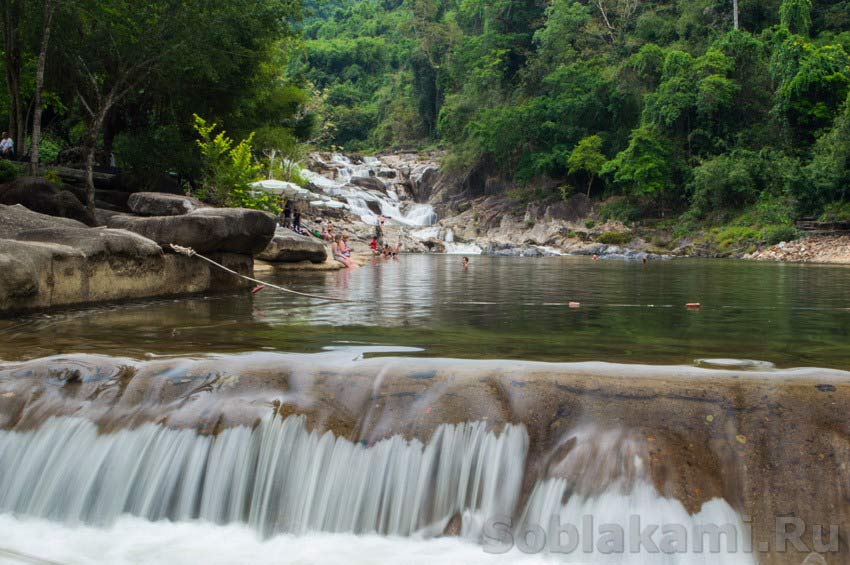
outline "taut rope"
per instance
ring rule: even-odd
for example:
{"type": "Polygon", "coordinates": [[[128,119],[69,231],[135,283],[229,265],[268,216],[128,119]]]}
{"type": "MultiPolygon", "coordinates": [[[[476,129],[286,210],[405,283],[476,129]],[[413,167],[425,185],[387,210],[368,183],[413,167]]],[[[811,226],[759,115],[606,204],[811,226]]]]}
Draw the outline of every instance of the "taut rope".
{"type": "Polygon", "coordinates": [[[323,296],[300,292],[283,287],[244,275],[237,272],[197,252],[193,248],[180,246],[172,243],[170,246],[175,252],[190,257],[197,257],[229,273],[241,278],[263,286],[275,289],[283,292],[305,297],[313,298],[327,301],[344,302],[356,302],[351,300],[333,297],[323,296]]]}

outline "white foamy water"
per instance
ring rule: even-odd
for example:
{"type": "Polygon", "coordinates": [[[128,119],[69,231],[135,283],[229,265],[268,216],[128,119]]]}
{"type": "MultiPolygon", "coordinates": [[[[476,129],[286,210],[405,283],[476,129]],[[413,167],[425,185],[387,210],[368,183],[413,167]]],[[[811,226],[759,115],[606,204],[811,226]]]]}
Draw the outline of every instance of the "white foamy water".
{"type": "MultiPolygon", "coordinates": [[[[175,430],[152,424],[102,435],[92,423],[82,418],[50,418],[36,432],[0,432],[0,511],[46,518],[67,523],[109,524],[125,513],[153,520],[168,519],[182,521],[198,519],[221,524],[244,522],[265,536],[280,532],[302,533],[312,531],[394,534],[440,534],[454,513],[496,515],[513,512],[520,490],[528,438],[524,427],[507,426],[500,435],[487,432],[482,422],[440,426],[426,445],[394,436],[368,447],[327,433],[321,434],[306,430],[303,417],[267,418],[256,428],[239,427],[228,429],[215,436],[202,436],[191,430],[175,430]]],[[[465,528],[465,533],[474,539],[479,532],[465,528]]]]}
{"type": "Polygon", "coordinates": [[[480,255],[484,251],[481,247],[473,243],[466,243],[456,242],[453,230],[436,226],[429,226],[431,227],[422,228],[411,232],[411,236],[424,240],[433,239],[438,239],[444,242],[445,254],[460,255],[480,255]]]}
{"type": "MultiPolygon", "coordinates": [[[[537,484],[530,498],[520,531],[526,531],[528,523],[540,526],[549,537],[545,551],[549,552],[554,546],[551,524],[553,516],[557,516],[560,524],[573,524],[576,528],[578,544],[573,552],[556,554],[559,561],[574,563],[587,563],[616,565],[756,565],[753,555],[744,551],[743,536],[749,533],[738,515],[724,500],[714,499],[704,504],[698,513],[690,515],[680,501],[662,497],[650,483],[640,479],[626,491],[614,486],[596,496],[569,495],[571,489],[564,479],[548,479],[537,484]],[[702,536],[703,546],[698,549],[695,533],[700,533],[702,527],[714,528],[715,526],[736,532],[737,538],[734,545],[726,544],[727,537],[720,537],[719,553],[710,551],[710,537],[702,536]],[[602,529],[612,526],[622,531],[625,550],[607,554],[602,529]],[[682,552],[674,551],[672,543],[664,550],[665,528],[680,528],[685,533],[684,544],[680,545],[682,552]],[[633,552],[629,545],[648,527],[657,527],[649,545],[643,544],[633,552]],[[592,534],[589,538],[583,529],[588,517],[592,517],[592,534]],[[583,543],[590,543],[589,550],[585,550],[583,543]]],[[[568,546],[568,535],[560,542],[562,546],[568,546]]],[[[672,540],[672,534],[666,538],[672,540]]]]}
{"type": "Polygon", "coordinates": [[[501,555],[488,554],[477,544],[456,538],[424,539],[388,537],[369,535],[315,533],[299,536],[284,534],[263,540],[251,529],[243,525],[217,525],[195,522],[173,523],[165,521],[151,522],[136,517],[122,516],[109,528],[60,525],[46,520],[0,515],[0,564],[41,563],[20,559],[20,554],[67,565],[234,565],[252,563],[331,565],[349,564],[354,565],[432,565],[436,563],[473,565],[500,564],[530,565],[546,563],[542,556],[524,555],[517,550],[501,555]]]}
{"type": "Polygon", "coordinates": [[[647,471],[647,445],[640,436],[627,430],[611,429],[603,430],[590,425],[576,429],[562,438],[562,446],[573,442],[573,447],[548,470],[558,476],[537,481],[515,533],[518,537],[536,528],[540,537],[548,536],[543,551],[555,554],[562,562],[616,565],[756,565],[752,553],[746,551],[750,533],[735,510],[722,499],[708,500],[697,513],[691,515],[679,500],[664,498],[655,488],[647,471]],[[719,535],[713,547],[711,537],[702,534],[715,528],[731,533],[735,540],[719,535]],[[571,525],[575,528],[566,534],[560,534],[557,525],[571,525]],[[648,537],[642,538],[640,534],[650,532],[648,537]],[[566,546],[571,551],[560,554],[566,546]]]}

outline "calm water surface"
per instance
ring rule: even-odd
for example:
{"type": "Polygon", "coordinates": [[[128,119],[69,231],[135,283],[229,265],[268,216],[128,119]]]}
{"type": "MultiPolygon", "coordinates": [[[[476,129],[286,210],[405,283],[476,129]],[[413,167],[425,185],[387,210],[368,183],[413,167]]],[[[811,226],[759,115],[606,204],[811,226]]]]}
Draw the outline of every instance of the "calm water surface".
{"type": "Polygon", "coordinates": [[[130,303],[60,312],[0,321],[0,359],[30,359],[60,353],[96,353],[130,356],[217,353],[260,350],[319,351],[327,347],[373,345],[421,347],[414,355],[447,357],[689,364],[700,358],[738,358],[768,361],[782,367],[815,366],[850,369],[850,268],[839,266],[788,265],[731,261],[682,260],[641,263],[590,260],[586,258],[474,258],[465,272],[456,256],[403,256],[398,261],[380,261],[354,271],[284,273],[259,277],[302,291],[358,301],[342,304],[282,294],[267,288],[254,296],[246,293],[130,303]],[[683,308],[686,302],[702,302],[699,312],[683,308]],[[579,309],[568,308],[569,301],[582,302],[579,309]]]}

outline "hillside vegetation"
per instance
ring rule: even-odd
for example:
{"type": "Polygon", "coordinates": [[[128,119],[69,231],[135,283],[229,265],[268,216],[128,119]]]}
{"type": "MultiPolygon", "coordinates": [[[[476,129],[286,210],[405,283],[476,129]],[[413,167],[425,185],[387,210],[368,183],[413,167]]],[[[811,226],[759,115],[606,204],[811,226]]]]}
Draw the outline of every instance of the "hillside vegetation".
{"type": "Polygon", "coordinates": [[[800,0],[741,2],[736,30],[733,1],[555,0],[551,2],[483,0],[358,0],[326,3],[310,10],[303,32],[302,72],[322,95],[329,143],[355,151],[407,144],[442,144],[451,151],[445,164],[460,171],[484,160],[519,187],[511,195],[518,200],[559,198],[577,192],[608,198],[605,214],[625,220],[685,215],[675,222],[681,231],[697,223],[730,223],[742,226],[788,226],[796,216],[847,217],[850,213],[845,201],[850,183],[850,3],[800,0]]]}

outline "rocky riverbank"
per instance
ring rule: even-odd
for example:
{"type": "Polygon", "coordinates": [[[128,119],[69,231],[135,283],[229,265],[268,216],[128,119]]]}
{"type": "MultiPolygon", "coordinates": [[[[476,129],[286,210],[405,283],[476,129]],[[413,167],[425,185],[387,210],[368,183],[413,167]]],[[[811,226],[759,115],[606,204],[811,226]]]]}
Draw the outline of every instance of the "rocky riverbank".
{"type": "Polygon", "coordinates": [[[790,242],[781,242],[776,245],[768,247],[747,255],[743,258],[761,261],[815,263],[850,264],[850,235],[830,236],[817,235],[790,242]]]}

